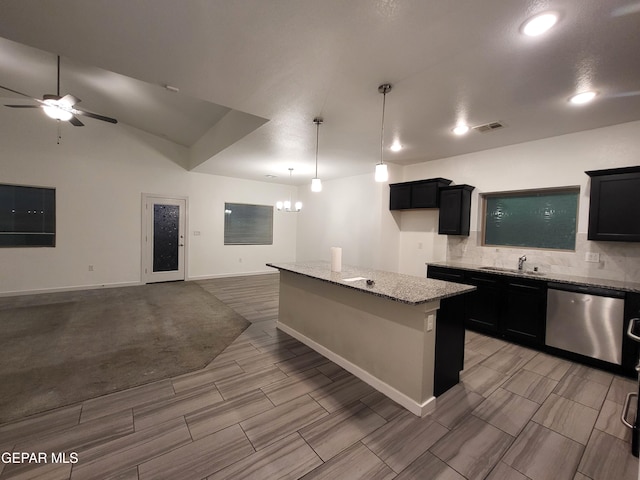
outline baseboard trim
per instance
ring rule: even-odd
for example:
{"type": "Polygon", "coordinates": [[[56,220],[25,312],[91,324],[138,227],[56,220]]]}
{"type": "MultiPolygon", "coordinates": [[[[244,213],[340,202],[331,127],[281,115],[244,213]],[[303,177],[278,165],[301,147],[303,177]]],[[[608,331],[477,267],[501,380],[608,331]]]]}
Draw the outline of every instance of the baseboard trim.
{"type": "MultiPolygon", "coordinates": [[[[24,295],[41,294],[65,292],[110,288],[137,286],[146,284],[146,282],[138,281],[140,282],[125,282],[105,284],[80,285],[27,290],[18,290],[14,291],[0,292],[0,297],[7,297],[24,295]]],[[[270,269],[261,271],[236,273],[227,273],[202,276],[191,276],[184,281],[192,281],[219,278],[249,276],[262,275],[279,274],[277,270],[270,269]]]]}
{"type": "Polygon", "coordinates": [[[276,274],[280,273],[276,270],[265,270],[261,271],[246,272],[234,273],[226,273],[209,275],[195,276],[191,276],[186,280],[192,281],[212,279],[223,278],[248,276],[276,274]]]}
{"type": "Polygon", "coordinates": [[[137,286],[145,284],[141,282],[121,282],[123,283],[100,284],[71,286],[29,290],[16,291],[0,292],[0,297],[5,297],[25,295],[55,293],[98,289],[137,286]]]}
{"type": "Polygon", "coordinates": [[[290,335],[351,373],[408,410],[416,416],[422,417],[432,413],[436,405],[436,399],[434,395],[421,404],[410,398],[401,392],[341,356],[321,345],[290,327],[277,321],[277,328],[290,335]]]}

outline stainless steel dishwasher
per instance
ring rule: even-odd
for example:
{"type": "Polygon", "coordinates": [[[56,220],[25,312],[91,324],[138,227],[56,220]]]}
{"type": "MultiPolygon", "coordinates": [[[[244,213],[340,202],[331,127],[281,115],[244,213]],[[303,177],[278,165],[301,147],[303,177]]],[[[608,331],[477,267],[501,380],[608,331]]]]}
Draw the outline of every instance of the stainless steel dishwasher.
{"type": "Polygon", "coordinates": [[[624,293],[608,289],[556,283],[548,283],[546,330],[546,345],[619,365],[622,365],[622,352],[624,313],[624,293]]]}

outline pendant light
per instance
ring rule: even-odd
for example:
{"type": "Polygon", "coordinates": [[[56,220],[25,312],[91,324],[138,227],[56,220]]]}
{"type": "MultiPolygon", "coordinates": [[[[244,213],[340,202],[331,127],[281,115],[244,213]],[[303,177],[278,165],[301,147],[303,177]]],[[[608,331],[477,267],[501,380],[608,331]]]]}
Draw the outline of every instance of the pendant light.
{"type": "Polygon", "coordinates": [[[318,155],[319,133],[319,128],[323,121],[322,117],[316,117],[313,121],[316,125],[317,134],[316,137],[316,143],[315,166],[315,176],[312,180],[311,187],[312,192],[322,192],[322,184],[320,178],[318,178],[318,155]]]}
{"type": "MultiPolygon", "coordinates": [[[[298,201],[292,206],[291,196],[289,196],[289,199],[284,201],[276,201],[276,209],[279,211],[292,212],[296,213],[301,211],[302,206],[302,202],[298,201]]],[[[293,168],[289,168],[290,176],[290,180],[292,177],[293,168]]]]}
{"type": "Polygon", "coordinates": [[[388,172],[387,165],[383,163],[384,141],[384,117],[385,111],[386,95],[393,87],[389,84],[383,84],[378,87],[378,92],[383,94],[382,118],[381,127],[381,144],[380,163],[376,165],[375,174],[375,182],[386,182],[388,179],[388,172]]]}

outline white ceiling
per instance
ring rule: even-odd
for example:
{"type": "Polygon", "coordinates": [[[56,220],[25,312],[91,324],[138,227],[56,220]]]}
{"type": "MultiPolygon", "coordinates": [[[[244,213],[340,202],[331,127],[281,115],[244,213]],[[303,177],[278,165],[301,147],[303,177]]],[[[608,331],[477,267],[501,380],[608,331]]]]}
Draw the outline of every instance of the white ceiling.
{"type": "MultiPolygon", "coordinates": [[[[266,181],[305,184],[314,176],[316,132],[313,118],[320,115],[319,175],[323,180],[371,172],[379,160],[382,98],[377,85],[390,82],[394,89],[387,95],[385,146],[397,138],[404,147],[400,152],[385,151],[385,161],[405,165],[640,119],[640,2],[636,0],[226,0],[1,0],[0,5],[0,38],[0,60],[0,84],[38,97],[55,91],[55,54],[62,55],[62,91],[83,99],[81,106],[193,149],[200,136],[210,135],[205,161],[194,167],[194,171],[266,181]],[[533,14],[548,10],[559,11],[562,19],[546,36],[531,38],[518,33],[522,22],[533,14]],[[489,133],[472,132],[463,137],[453,136],[450,129],[461,119],[471,126],[500,120],[506,127],[489,133]],[[593,104],[577,107],[566,103],[569,96],[588,87],[601,92],[593,104]],[[181,93],[168,92],[163,85],[177,86],[181,93]],[[294,168],[292,182],[288,179],[290,166],[294,168]]],[[[20,97],[1,92],[3,103],[20,97]]],[[[35,114],[29,110],[15,110],[15,115],[35,114]]],[[[93,119],[82,119],[88,129],[93,119]]]]}

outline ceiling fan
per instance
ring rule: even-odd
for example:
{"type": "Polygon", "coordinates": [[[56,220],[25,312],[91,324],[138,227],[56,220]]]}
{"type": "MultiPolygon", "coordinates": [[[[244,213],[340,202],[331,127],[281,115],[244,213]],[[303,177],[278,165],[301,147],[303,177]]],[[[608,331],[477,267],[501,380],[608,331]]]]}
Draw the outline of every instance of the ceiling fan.
{"type": "Polygon", "coordinates": [[[67,121],[75,126],[81,126],[85,125],[76,117],[80,115],[115,124],[117,120],[113,118],[93,113],[76,107],[81,100],[69,94],[60,97],[60,57],[58,54],[57,59],[57,92],[55,95],[51,94],[44,94],[42,100],[1,85],[0,88],[28,98],[38,103],[40,105],[4,105],[13,108],[42,108],[45,114],[51,118],[58,120],[67,121]]]}

